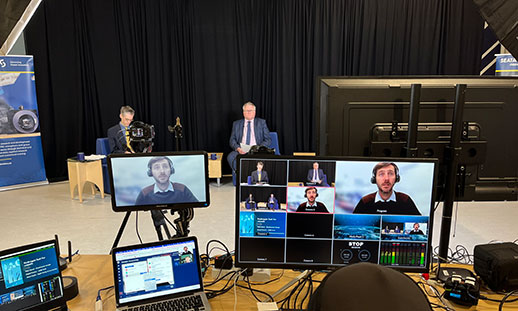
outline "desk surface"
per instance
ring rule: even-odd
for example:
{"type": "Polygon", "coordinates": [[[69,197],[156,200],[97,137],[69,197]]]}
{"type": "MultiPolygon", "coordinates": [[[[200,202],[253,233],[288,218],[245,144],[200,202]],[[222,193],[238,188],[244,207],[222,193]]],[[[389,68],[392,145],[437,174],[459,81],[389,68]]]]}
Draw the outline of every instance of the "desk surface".
{"type": "MultiPolygon", "coordinates": [[[[110,255],[78,255],[63,273],[63,275],[70,275],[78,277],[79,289],[79,295],[75,298],[68,302],[69,309],[73,311],[78,310],[93,310],[98,289],[113,285],[113,281],[111,259],[110,255]]],[[[256,301],[248,289],[241,288],[237,288],[235,297],[233,289],[226,293],[209,300],[213,310],[233,310],[235,298],[237,296],[237,310],[249,311],[257,311],[256,301]]],[[[278,280],[267,285],[253,286],[255,288],[272,294],[299,274],[296,272],[286,270],[282,277],[278,280]]],[[[478,305],[470,308],[449,303],[456,310],[498,310],[498,303],[480,300],[478,305]]],[[[103,310],[115,310],[115,301],[113,289],[102,292],[103,304],[103,310]]],[[[504,304],[504,310],[518,310],[518,302],[504,304]]],[[[486,296],[496,299],[501,299],[502,295],[482,293],[486,296]]],[[[272,279],[281,274],[282,270],[272,270],[272,279]]],[[[221,288],[224,284],[219,283],[209,288],[214,290],[221,288]]],[[[320,279],[325,275],[322,273],[318,273],[315,279],[320,279]]],[[[210,272],[206,275],[206,281],[211,281],[210,272]]],[[[410,274],[415,279],[420,276],[416,274],[410,274]]],[[[279,298],[283,298],[286,294],[282,294],[279,298]]],[[[259,298],[265,297],[258,294],[259,298]]],[[[244,285],[244,282],[238,282],[244,285]]]]}

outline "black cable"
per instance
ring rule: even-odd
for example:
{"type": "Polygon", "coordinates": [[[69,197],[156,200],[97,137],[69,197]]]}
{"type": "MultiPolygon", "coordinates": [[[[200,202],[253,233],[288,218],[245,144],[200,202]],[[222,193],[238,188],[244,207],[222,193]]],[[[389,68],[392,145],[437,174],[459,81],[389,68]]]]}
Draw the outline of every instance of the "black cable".
{"type": "Polygon", "coordinates": [[[105,290],[108,290],[114,288],[114,286],[110,286],[108,287],[102,288],[98,290],[98,294],[96,300],[97,301],[101,300],[101,292],[105,290]]]}
{"type": "Polygon", "coordinates": [[[310,274],[309,278],[309,282],[308,289],[301,302],[300,309],[303,309],[304,303],[307,297],[311,297],[311,296],[313,293],[313,280],[310,274]]]}
{"type": "Polygon", "coordinates": [[[139,233],[138,224],[138,215],[139,211],[137,209],[136,214],[136,220],[135,224],[136,228],[136,233],[141,244],[143,244],[141,237],[139,233]]]}
{"type": "MultiPolygon", "coordinates": [[[[224,269],[219,269],[219,271],[215,279],[215,280],[212,281],[211,284],[210,284],[206,286],[210,286],[218,282],[222,279],[226,277],[229,273],[235,272],[236,271],[231,271],[229,272],[225,275],[220,278],[221,273],[223,270],[224,269]]],[[[222,266],[229,260],[231,260],[231,257],[229,256],[227,256],[224,260],[222,264],[222,266]]]]}
{"type": "MultiPolygon", "coordinates": [[[[502,299],[499,305],[499,311],[502,311],[503,307],[504,304],[509,297],[514,294],[518,292],[518,290],[513,290],[505,295],[502,299]]],[[[511,301],[507,301],[510,302],[514,301],[518,300],[518,299],[514,299],[511,301]]]]}
{"type": "MultiPolygon", "coordinates": [[[[248,288],[254,297],[258,302],[261,302],[261,300],[255,295],[254,291],[256,291],[268,297],[272,302],[275,301],[273,297],[269,294],[268,293],[257,289],[253,289],[251,286],[250,282],[249,277],[250,276],[246,275],[245,279],[248,285],[248,288]]],[[[245,287],[243,286],[238,284],[238,287],[245,287]]]]}
{"type": "Polygon", "coordinates": [[[206,253],[209,254],[209,251],[208,251],[210,243],[214,243],[213,242],[221,244],[225,249],[227,251],[227,255],[231,255],[231,253],[228,248],[225,244],[218,240],[212,239],[214,240],[209,240],[206,245],[206,253]]]}
{"type": "Polygon", "coordinates": [[[164,218],[172,227],[175,231],[177,234],[178,232],[178,230],[176,226],[172,223],[171,222],[166,216],[162,210],[159,210],[161,214],[162,214],[164,218]]]}

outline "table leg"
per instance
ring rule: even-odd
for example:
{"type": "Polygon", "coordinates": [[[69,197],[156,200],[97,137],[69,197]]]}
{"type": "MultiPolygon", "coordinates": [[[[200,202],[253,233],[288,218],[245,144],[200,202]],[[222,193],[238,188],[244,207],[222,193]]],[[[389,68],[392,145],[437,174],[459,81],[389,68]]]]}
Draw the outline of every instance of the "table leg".
{"type": "Polygon", "coordinates": [[[220,187],[220,178],[217,178],[217,186],[220,187]]]}

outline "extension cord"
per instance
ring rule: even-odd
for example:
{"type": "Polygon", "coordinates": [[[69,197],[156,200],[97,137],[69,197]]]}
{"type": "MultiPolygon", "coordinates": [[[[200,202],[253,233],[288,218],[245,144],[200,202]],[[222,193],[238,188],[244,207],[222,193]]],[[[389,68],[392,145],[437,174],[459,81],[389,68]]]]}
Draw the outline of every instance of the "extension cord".
{"type": "MultiPolygon", "coordinates": [[[[270,280],[271,273],[271,269],[257,269],[253,268],[253,275],[249,276],[248,279],[251,282],[265,282],[270,280]]],[[[221,277],[226,276],[222,279],[228,279],[236,276],[234,274],[225,275],[230,272],[235,272],[239,274],[240,268],[233,267],[232,269],[220,269],[212,268],[212,278],[215,280],[217,276],[221,277]]],[[[238,280],[246,280],[245,275],[240,275],[238,280]]]]}

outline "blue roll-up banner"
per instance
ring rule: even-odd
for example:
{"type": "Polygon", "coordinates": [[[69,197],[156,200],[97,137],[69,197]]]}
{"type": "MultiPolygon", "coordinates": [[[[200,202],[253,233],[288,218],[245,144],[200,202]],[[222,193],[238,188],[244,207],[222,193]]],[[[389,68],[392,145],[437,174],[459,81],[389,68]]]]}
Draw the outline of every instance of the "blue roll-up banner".
{"type": "Polygon", "coordinates": [[[38,115],[35,85],[34,65],[32,56],[0,56],[0,191],[20,187],[48,183],[45,172],[38,115]]]}
{"type": "Polygon", "coordinates": [[[518,63],[516,59],[510,54],[496,54],[496,61],[495,76],[518,76],[518,63]]]}

